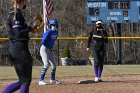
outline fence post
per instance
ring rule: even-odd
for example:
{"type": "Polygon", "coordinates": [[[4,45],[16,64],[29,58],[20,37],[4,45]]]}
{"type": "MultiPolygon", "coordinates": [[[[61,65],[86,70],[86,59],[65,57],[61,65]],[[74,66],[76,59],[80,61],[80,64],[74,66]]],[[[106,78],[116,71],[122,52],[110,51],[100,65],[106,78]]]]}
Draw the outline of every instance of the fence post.
{"type": "MultiPolygon", "coordinates": [[[[122,64],[122,40],[120,39],[117,41],[117,63],[115,64],[122,64]]],[[[121,23],[118,23],[117,26],[117,34],[120,38],[121,37],[121,23]]]]}
{"type": "Polygon", "coordinates": [[[60,55],[59,46],[59,40],[57,40],[57,44],[58,44],[57,48],[58,52],[58,59],[57,57],[58,63],[58,67],[60,65],[59,62],[60,62],[59,59],[60,55]]]}

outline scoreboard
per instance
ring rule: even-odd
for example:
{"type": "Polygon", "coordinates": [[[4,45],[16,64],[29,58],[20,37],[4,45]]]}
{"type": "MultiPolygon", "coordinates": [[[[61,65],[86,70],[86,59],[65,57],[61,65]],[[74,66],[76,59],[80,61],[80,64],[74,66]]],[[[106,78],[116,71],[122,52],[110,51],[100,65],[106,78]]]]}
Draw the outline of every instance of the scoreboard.
{"type": "Polygon", "coordinates": [[[87,23],[90,24],[94,23],[98,20],[102,20],[104,24],[105,23],[136,23],[140,22],[140,0],[87,0],[87,23]]]}

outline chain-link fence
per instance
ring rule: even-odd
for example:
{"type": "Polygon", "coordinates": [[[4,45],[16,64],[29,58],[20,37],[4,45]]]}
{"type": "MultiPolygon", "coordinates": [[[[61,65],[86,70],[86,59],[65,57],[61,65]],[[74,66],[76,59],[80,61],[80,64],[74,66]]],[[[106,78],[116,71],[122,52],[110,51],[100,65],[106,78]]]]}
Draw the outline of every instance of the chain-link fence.
{"type": "MultiPolygon", "coordinates": [[[[90,52],[86,50],[87,44],[87,40],[57,40],[55,45],[54,50],[58,64],[59,65],[61,65],[61,58],[63,50],[66,46],[69,46],[71,58],[71,65],[82,65],[91,64],[89,60],[90,52]],[[77,63],[79,62],[84,62],[82,63],[77,63]]],[[[138,40],[133,39],[131,40],[122,40],[122,63],[125,64],[140,64],[140,44],[139,46],[140,41],[138,40]]],[[[31,40],[29,45],[30,51],[34,60],[34,65],[42,65],[42,61],[40,55],[40,47],[41,45],[40,40],[35,41],[31,40]]],[[[115,46],[113,48],[113,40],[109,40],[107,47],[106,56],[107,62],[106,60],[105,64],[115,64],[117,61],[117,50],[115,46]]],[[[0,64],[3,65],[10,65],[10,63],[8,55],[8,41],[0,41],[0,64]]]]}
{"type": "MultiPolygon", "coordinates": [[[[60,29],[59,33],[59,37],[76,37],[89,36],[89,32],[94,28],[95,28],[95,25],[87,25],[86,22],[86,0],[53,0],[54,8],[53,14],[52,14],[51,18],[57,18],[59,21],[59,29],[60,29]]],[[[90,64],[88,57],[89,57],[90,53],[86,51],[87,44],[87,40],[61,40],[56,42],[55,48],[56,58],[59,63],[60,66],[61,64],[61,59],[60,61],[62,50],[63,52],[64,47],[68,45],[70,49],[71,57],[72,61],[75,62],[74,65],[78,62],[87,62],[87,64],[90,64]]],[[[122,42],[122,52],[121,50],[122,56],[122,63],[125,64],[139,64],[140,62],[140,40],[138,39],[123,39],[122,42]]],[[[12,9],[11,0],[0,0],[0,38],[8,37],[6,29],[6,16],[8,12],[12,9]]],[[[40,0],[28,0],[28,6],[25,13],[24,14],[27,21],[28,22],[30,22],[37,13],[42,13],[42,1],[40,0]]],[[[117,60],[117,42],[119,41],[112,39],[114,40],[109,40],[109,42],[107,46],[107,51],[106,56],[108,65],[109,64],[115,64],[117,60]]],[[[36,41],[30,40],[30,44],[29,47],[34,60],[34,65],[42,65],[42,61],[39,52],[41,44],[39,40],[36,41]]],[[[136,24],[122,24],[121,29],[122,27],[122,36],[140,36],[140,24],[138,23],[136,24]]],[[[10,65],[10,64],[8,56],[8,41],[0,41],[0,65],[10,65]]],[[[117,29],[116,24],[109,24],[105,25],[104,26],[110,36],[117,36],[117,29]]],[[[43,31],[42,32],[34,34],[30,34],[30,37],[38,38],[42,37],[43,31]]]]}

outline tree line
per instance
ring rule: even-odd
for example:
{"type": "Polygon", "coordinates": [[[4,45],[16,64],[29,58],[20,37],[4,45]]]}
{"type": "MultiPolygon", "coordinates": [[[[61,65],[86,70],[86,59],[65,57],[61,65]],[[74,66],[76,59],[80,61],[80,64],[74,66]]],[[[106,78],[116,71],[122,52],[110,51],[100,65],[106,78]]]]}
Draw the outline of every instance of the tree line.
{"type": "MultiPolygon", "coordinates": [[[[89,32],[96,27],[94,26],[96,25],[88,25],[86,22],[86,0],[52,0],[53,5],[54,9],[50,17],[50,19],[58,19],[59,23],[59,37],[76,37],[89,36],[89,32]]],[[[65,47],[65,46],[69,46],[71,55],[71,58],[77,60],[82,59],[86,59],[87,61],[90,54],[86,50],[87,44],[87,40],[60,40],[62,41],[57,41],[55,47],[58,62],[59,60],[60,62],[61,54],[62,52],[65,47]]],[[[128,39],[130,40],[122,40],[122,60],[124,64],[139,64],[140,62],[140,42],[137,38],[137,40],[133,39],[128,39]]],[[[6,29],[6,17],[8,12],[11,11],[12,7],[12,2],[9,0],[0,0],[0,38],[4,38],[9,36],[8,35],[6,29]]],[[[31,21],[35,15],[39,13],[41,14],[43,13],[42,4],[42,0],[28,0],[28,5],[26,11],[25,9],[26,13],[24,15],[29,25],[31,21]]],[[[106,56],[107,60],[107,64],[115,64],[117,59],[117,40],[109,40],[109,44],[107,46],[107,51],[106,56]]],[[[138,23],[133,24],[127,23],[129,24],[123,24],[121,25],[122,31],[122,36],[139,36],[140,34],[140,24],[138,23]]],[[[30,50],[34,60],[34,64],[37,65],[42,65],[42,63],[39,51],[41,46],[40,41],[30,41],[30,50]]],[[[10,65],[8,54],[8,41],[0,41],[0,65],[10,65]]],[[[117,25],[115,24],[104,24],[104,28],[108,31],[109,36],[117,36],[117,25]]],[[[30,37],[39,38],[41,38],[43,34],[43,31],[34,34],[30,34],[30,37]]]]}

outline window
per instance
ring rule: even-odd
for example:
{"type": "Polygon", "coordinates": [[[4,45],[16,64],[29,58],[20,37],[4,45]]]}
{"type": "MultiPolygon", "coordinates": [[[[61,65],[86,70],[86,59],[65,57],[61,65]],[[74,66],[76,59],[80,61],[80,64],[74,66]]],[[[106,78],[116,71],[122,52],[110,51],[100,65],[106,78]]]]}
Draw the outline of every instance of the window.
{"type": "Polygon", "coordinates": [[[99,15],[100,13],[99,8],[89,8],[89,15],[99,15]]]}

